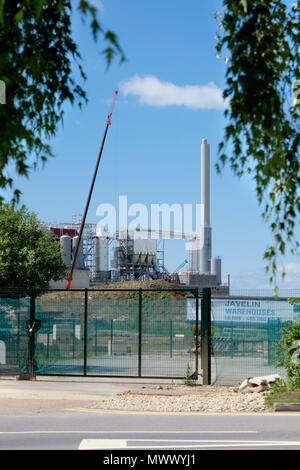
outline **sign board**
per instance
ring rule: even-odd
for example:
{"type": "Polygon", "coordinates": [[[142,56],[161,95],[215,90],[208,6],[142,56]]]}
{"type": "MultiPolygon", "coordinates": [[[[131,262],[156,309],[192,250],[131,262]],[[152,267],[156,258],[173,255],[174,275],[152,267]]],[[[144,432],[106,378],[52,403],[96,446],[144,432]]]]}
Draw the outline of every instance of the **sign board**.
{"type": "MultiPolygon", "coordinates": [[[[296,321],[299,314],[299,310],[296,305],[291,305],[287,300],[263,299],[229,298],[216,298],[211,300],[211,321],[216,322],[252,323],[267,323],[272,320],[279,320],[283,322],[290,321],[296,321]]],[[[187,299],[187,322],[195,322],[196,318],[196,310],[195,299],[187,299]]],[[[199,302],[199,322],[201,319],[201,302],[199,302]]]]}

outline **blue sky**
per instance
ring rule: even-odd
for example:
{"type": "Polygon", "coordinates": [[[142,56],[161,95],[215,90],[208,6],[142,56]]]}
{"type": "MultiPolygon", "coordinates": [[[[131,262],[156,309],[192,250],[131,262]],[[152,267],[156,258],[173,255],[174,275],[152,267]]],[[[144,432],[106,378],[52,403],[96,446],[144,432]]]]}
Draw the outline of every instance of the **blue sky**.
{"type": "MultiPolygon", "coordinates": [[[[211,213],[213,256],[222,256],[222,274],[224,279],[230,273],[232,287],[246,289],[269,287],[264,271],[263,253],[270,237],[269,229],[262,221],[252,182],[248,178],[236,179],[227,168],[219,176],[215,171],[218,143],[222,140],[225,123],[220,93],[224,87],[225,67],[224,57],[217,59],[215,49],[217,26],[213,13],[222,8],[222,0],[189,0],[184,3],[174,0],[92,0],[98,8],[102,24],[116,33],[128,60],[120,66],[117,59],[108,70],[102,53],[104,43],[94,44],[88,25],[83,23],[78,14],[74,15],[74,37],[79,46],[88,80],[83,84],[90,102],[82,110],[66,105],[64,123],[51,145],[56,157],[50,160],[42,170],[32,173],[28,181],[17,177],[16,184],[23,192],[22,202],[46,222],[66,222],[71,220],[73,215],[83,212],[111,101],[115,90],[119,92],[88,214],[87,222],[98,223],[100,218],[96,216],[97,206],[102,203],[117,204],[119,195],[127,195],[129,204],[142,203],[149,207],[155,203],[200,204],[200,148],[202,139],[206,138],[211,148],[211,213]]],[[[165,259],[168,270],[174,270],[188,255],[183,240],[170,240],[165,242],[165,259]]],[[[300,264],[298,258],[287,257],[283,262],[287,264],[287,276],[282,288],[296,288],[300,286],[300,264]]]]}

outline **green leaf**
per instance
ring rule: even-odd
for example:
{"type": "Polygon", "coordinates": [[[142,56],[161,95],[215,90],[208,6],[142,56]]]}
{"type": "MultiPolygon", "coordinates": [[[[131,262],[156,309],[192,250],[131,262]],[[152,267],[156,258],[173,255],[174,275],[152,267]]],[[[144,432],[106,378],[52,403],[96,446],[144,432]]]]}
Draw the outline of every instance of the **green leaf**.
{"type": "Polygon", "coordinates": [[[25,7],[21,7],[17,12],[14,17],[14,20],[17,22],[21,22],[21,21],[23,18],[25,9],[23,8],[25,7]]]}
{"type": "MultiPolygon", "coordinates": [[[[18,175],[27,177],[53,155],[50,144],[63,122],[65,104],[69,103],[80,108],[87,102],[87,94],[78,82],[74,65],[78,66],[80,79],[86,80],[77,43],[73,38],[72,25],[73,2],[64,0],[36,0],[10,1],[0,0],[0,79],[6,83],[7,93],[11,98],[5,107],[0,105],[0,127],[1,131],[0,148],[0,189],[14,188],[14,179],[7,176],[7,170],[11,165],[15,168],[18,175]]],[[[100,34],[108,46],[106,56],[108,66],[117,55],[123,60],[124,56],[117,37],[113,32],[103,30],[97,11],[91,1],[79,0],[78,9],[81,17],[90,19],[91,33],[96,41],[100,34]]],[[[17,200],[20,194],[17,190],[12,200],[17,200]]]]}
{"type": "Polygon", "coordinates": [[[44,4],[44,1],[46,0],[34,0],[35,14],[37,21],[40,18],[44,4]]]}
{"type": "Polygon", "coordinates": [[[300,79],[299,26],[299,9],[287,7],[283,0],[270,1],[264,0],[242,0],[238,1],[224,0],[221,37],[217,38],[216,49],[219,54],[225,49],[226,54],[230,59],[226,66],[224,96],[229,98],[229,105],[225,111],[226,123],[223,141],[219,146],[219,163],[229,160],[232,171],[240,178],[246,173],[253,174],[258,203],[262,206],[262,217],[269,225],[271,231],[276,233],[276,246],[266,249],[264,258],[269,264],[273,274],[276,270],[277,254],[285,254],[288,245],[293,255],[296,244],[295,224],[300,214],[299,194],[300,172],[300,156],[299,109],[287,105],[291,100],[293,82],[300,79]],[[230,154],[224,153],[224,141],[230,149],[230,154]]]}
{"type": "Polygon", "coordinates": [[[248,7],[248,1],[246,0],[240,0],[241,5],[242,4],[244,11],[244,13],[247,13],[248,7]]]}

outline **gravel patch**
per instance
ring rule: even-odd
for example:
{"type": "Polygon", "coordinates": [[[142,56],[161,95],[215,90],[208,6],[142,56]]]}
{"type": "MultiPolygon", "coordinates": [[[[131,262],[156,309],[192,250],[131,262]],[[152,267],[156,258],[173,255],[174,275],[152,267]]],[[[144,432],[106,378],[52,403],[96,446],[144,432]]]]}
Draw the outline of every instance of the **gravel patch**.
{"type": "Polygon", "coordinates": [[[182,386],[166,387],[160,386],[130,390],[127,391],[110,398],[105,398],[98,401],[92,408],[105,409],[143,411],[178,412],[234,413],[241,412],[267,412],[272,410],[265,405],[264,400],[265,394],[259,393],[242,393],[233,387],[217,386],[198,386],[194,387],[182,386]]]}

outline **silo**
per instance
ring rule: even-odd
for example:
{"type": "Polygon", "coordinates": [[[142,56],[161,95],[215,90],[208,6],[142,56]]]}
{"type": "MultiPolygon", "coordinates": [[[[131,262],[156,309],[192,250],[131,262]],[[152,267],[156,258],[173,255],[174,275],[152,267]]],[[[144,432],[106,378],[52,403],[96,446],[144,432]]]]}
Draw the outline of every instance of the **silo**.
{"type": "Polygon", "coordinates": [[[222,284],[221,269],[221,259],[220,257],[216,257],[211,259],[211,273],[212,275],[216,275],[216,281],[217,285],[221,285],[222,284]]]}
{"type": "Polygon", "coordinates": [[[99,259],[99,270],[103,272],[107,272],[109,269],[109,238],[107,237],[99,237],[99,248],[100,254],[99,259]]]}
{"type": "Polygon", "coordinates": [[[65,263],[69,265],[71,264],[71,237],[68,235],[64,235],[60,237],[60,242],[62,254],[62,258],[65,263]]]}
{"type": "Polygon", "coordinates": [[[107,272],[109,269],[109,241],[108,237],[101,237],[97,236],[94,240],[94,245],[95,267],[95,271],[98,272],[103,272],[103,271],[107,272]]]}
{"type": "Polygon", "coordinates": [[[100,254],[99,241],[99,237],[95,237],[93,241],[94,243],[94,259],[95,271],[97,274],[100,270],[100,254]]]}
{"type": "MultiPolygon", "coordinates": [[[[81,239],[78,249],[77,255],[74,268],[77,269],[84,269],[83,254],[83,240],[81,239]]],[[[72,256],[74,256],[75,251],[78,238],[80,237],[76,236],[72,238],[72,256]]]]}

